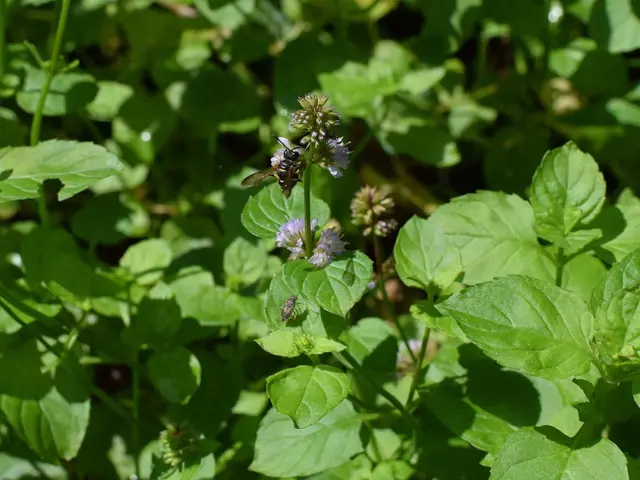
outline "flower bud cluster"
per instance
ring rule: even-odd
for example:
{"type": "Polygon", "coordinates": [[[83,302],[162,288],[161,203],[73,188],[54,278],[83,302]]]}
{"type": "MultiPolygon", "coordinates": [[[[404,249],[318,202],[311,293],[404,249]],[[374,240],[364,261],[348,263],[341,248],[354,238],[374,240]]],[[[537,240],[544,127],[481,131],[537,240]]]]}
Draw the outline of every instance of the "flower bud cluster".
{"type": "Polygon", "coordinates": [[[360,225],[365,227],[363,233],[366,236],[372,235],[380,237],[386,237],[398,228],[397,221],[391,217],[394,212],[394,202],[390,195],[390,187],[384,186],[379,188],[373,187],[367,185],[361,188],[355,195],[351,203],[352,222],[356,225],[360,225]]]}
{"type": "Polygon", "coordinates": [[[170,424],[160,434],[160,442],[162,450],[163,460],[166,464],[173,467],[177,467],[189,462],[191,459],[203,437],[202,435],[198,433],[186,422],[183,422],[178,425],[170,424]]]}

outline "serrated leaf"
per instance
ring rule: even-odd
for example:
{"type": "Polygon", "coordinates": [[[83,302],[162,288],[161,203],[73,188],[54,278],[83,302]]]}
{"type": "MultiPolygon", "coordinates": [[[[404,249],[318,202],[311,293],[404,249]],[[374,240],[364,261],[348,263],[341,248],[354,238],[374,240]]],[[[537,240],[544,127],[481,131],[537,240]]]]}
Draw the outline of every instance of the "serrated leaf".
{"type": "Polygon", "coordinates": [[[486,191],[455,198],[450,203],[440,206],[429,219],[446,234],[447,240],[460,250],[464,275],[462,282],[471,285],[490,280],[495,277],[516,274],[526,275],[549,281],[553,281],[555,269],[553,261],[548,257],[538,242],[533,226],[534,214],[529,204],[518,196],[486,191]]]}
{"type": "Polygon", "coordinates": [[[592,156],[582,152],[572,141],[563,146],[547,152],[533,177],[531,203],[535,217],[535,229],[539,236],[563,248],[576,251],[590,241],[597,238],[596,234],[589,236],[586,241],[572,238],[571,234],[578,234],[574,230],[576,226],[589,224],[599,213],[604,203],[606,186],[603,176],[592,156]]]}
{"type": "Polygon", "coordinates": [[[440,311],[453,317],[469,339],[500,364],[528,374],[549,378],[567,378],[581,375],[589,370],[593,358],[589,345],[593,327],[593,317],[586,303],[578,296],[546,282],[522,276],[510,276],[475,286],[449,298],[437,306],[440,311]]]}
{"type": "Polygon", "coordinates": [[[342,464],[364,450],[359,435],[362,422],[350,402],[345,400],[315,424],[305,429],[296,429],[290,418],[279,413],[274,409],[270,410],[262,421],[258,430],[255,445],[255,455],[249,469],[267,476],[280,477],[290,477],[311,475],[342,464]]]}
{"type": "Polygon", "coordinates": [[[394,372],[396,364],[398,349],[398,341],[395,335],[393,328],[380,318],[365,318],[360,320],[357,324],[350,329],[345,337],[345,342],[349,352],[357,361],[367,369],[385,373],[394,372]]]}
{"type": "Polygon", "coordinates": [[[0,202],[36,198],[40,197],[40,187],[47,179],[59,179],[64,185],[57,195],[60,201],[66,200],[100,180],[115,174],[122,168],[118,159],[102,147],[92,143],[61,140],[49,140],[32,147],[7,147],[0,150],[0,202]]]}
{"type": "Polygon", "coordinates": [[[138,242],[127,249],[120,260],[120,266],[128,270],[129,273],[135,277],[137,283],[143,285],[147,285],[155,283],[163,276],[164,270],[171,263],[172,253],[170,246],[165,240],[159,239],[149,239],[138,242]]]}
{"type": "Polygon", "coordinates": [[[595,220],[594,225],[602,229],[604,233],[604,242],[598,247],[611,253],[616,261],[620,261],[627,255],[640,247],[640,199],[634,195],[630,189],[624,189],[618,198],[615,205],[604,209],[601,216],[595,220]]]}
{"type": "Polygon", "coordinates": [[[317,355],[330,352],[338,352],[344,350],[346,346],[336,341],[324,337],[312,335],[290,329],[284,330],[276,330],[261,338],[255,341],[266,351],[274,355],[286,357],[294,357],[305,354],[310,354],[317,355]]]}
{"type": "Polygon", "coordinates": [[[462,341],[468,341],[466,335],[460,328],[452,317],[444,315],[437,310],[433,302],[429,300],[420,300],[410,307],[410,313],[414,318],[428,327],[447,334],[462,341]]]}
{"type": "Polygon", "coordinates": [[[278,412],[291,418],[297,428],[304,429],[316,423],[342,402],[347,396],[350,390],[350,380],[347,374],[336,368],[324,365],[316,365],[312,366],[302,365],[294,368],[283,370],[267,378],[267,393],[274,407],[278,412]]]}
{"type": "Polygon", "coordinates": [[[593,291],[590,303],[591,311],[595,312],[603,306],[608,304],[615,295],[621,290],[636,290],[640,285],[640,248],[631,253],[615,264],[612,267],[596,286],[593,291]]]}
{"type": "MultiPolygon", "coordinates": [[[[261,189],[255,196],[251,196],[243,209],[241,218],[243,226],[252,234],[260,238],[273,239],[282,225],[293,218],[304,218],[304,205],[303,190],[301,186],[294,188],[289,199],[284,197],[280,188],[276,183],[261,189]]],[[[329,220],[330,214],[329,206],[323,201],[312,196],[311,203],[311,218],[318,218],[318,225],[322,226],[329,220]]]]}
{"type": "Polygon", "coordinates": [[[448,242],[444,232],[440,231],[434,223],[414,216],[400,229],[394,249],[394,256],[398,273],[401,279],[406,285],[420,288],[434,295],[450,286],[461,272],[462,268],[459,251],[448,242]]]}
{"type": "Polygon", "coordinates": [[[242,237],[238,237],[224,250],[223,263],[223,267],[227,280],[227,285],[231,286],[238,284],[250,285],[256,282],[262,275],[267,265],[267,253],[263,248],[257,247],[242,237]]]}
{"type": "Polygon", "coordinates": [[[186,404],[195,393],[200,385],[201,377],[201,367],[198,358],[187,349],[183,347],[174,347],[170,350],[154,353],[149,357],[147,365],[150,380],[158,392],[169,402],[186,404]]]}
{"type": "Polygon", "coordinates": [[[525,478],[529,480],[545,480],[552,478],[563,480],[586,478],[597,480],[628,480],[625,456],[615,444],[608,439],[602,438],[595,442],[587,445],[576,445],[576,442],[552,428],[523,428],[510,436],[506,441],[491,470],[490,480],[513,480],[525,478]]]}
{"type": "Polygon", "coordinates": [[[602,262],[596,257],[587,253],[583,253],[576,256],[564,265],[562,277],[562,287],[569,291],[577,294],[587,302],[591,299],[592,292],[600,280],[606,275],[607,271],[602,262]]]}
{"type": "Polygon", "coordinates": [[[57,365],[58,359],[52,354],[41,355],[35,341],[29,341],[11,349],[5,349],[0,360],[0,407],[11,426],[24,441],[46,461],[57,462],[60,457],[69,460],[76,456],[81,446],[89,423],[90,401],[82,371],[78,363],[69,355],[62,364],[57,365]]]}
{"type": "Polygon", "coordinates": [[[344,316],[363,295],[372,276],[373,270],[373,262],[364,254],[358,251],[344,253],[326,267],[319,269],[304,260],[287,261],[274,277],[267,293],[265,308],[270,325],[273,329],[281,328],[281,308],[285,301],[293,295],[297,295],[299,300],[318,306],[327,311],[339,315],[344,316]]]}

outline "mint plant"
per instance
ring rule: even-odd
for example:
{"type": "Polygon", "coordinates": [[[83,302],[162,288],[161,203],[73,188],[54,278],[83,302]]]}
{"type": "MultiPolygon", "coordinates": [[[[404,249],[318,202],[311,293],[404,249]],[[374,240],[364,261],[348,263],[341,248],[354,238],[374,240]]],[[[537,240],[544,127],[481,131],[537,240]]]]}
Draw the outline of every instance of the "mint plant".
{"type": "Polygon", "coordinates": [[[638,169],[640,110],[635,66],[640,45],[640,13],[631,0],[404,1],[211,0],[0,0],[0,479],[266,479],[632,479],[637,477],[640,357],[636,318],[640,265],[638,169]]]}

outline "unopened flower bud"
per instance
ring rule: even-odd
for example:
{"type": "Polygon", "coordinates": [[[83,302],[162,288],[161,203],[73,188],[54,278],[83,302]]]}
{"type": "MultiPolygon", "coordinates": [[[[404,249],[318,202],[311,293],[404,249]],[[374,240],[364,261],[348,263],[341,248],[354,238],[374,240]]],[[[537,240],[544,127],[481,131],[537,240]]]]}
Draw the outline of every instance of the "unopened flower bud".
{"type": "Polygon", "coordinates": [[[361,225],[365,227],[363,233],[366,236],[373,235],[381,237],[387,236],[397,229],[397,222],[391,218],[384,218],[393,215],[394,205],[393,199],[389,196],[390,192],[390,187],[384,186],[379,188],[368,186],[363,186],[355,195],[351,203],[352,221],[355,225],[361,225]]]}
{"type": "Polygon", "coordinates": [[[294,112],[291,116],[290,128],[310,134],[312,139],[315,143],[326,141],[332,129],[340,123],[340,116],[335,110],[333,106],[327,105],[328,97],[323,95],[308,94],[299,98],[298,101],[302,108],[294,112]]]}

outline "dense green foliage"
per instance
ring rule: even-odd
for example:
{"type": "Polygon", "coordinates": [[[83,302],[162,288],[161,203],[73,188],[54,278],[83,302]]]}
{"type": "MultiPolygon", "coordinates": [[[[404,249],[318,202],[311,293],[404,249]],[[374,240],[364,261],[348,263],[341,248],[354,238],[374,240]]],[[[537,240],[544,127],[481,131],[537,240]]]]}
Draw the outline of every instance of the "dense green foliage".
{"type": "Polygon", "coordinates": [[[0,479],[205,479],[311,478],[315,480],[640,479],[640,452],[636,438],[640,415],[640,93],[637,87],[640,38],[640,1],[625,0],[0,0],[0,335],[0,479]],[[244,187],[243,178],[272,166],[280,181],[244,187]],[[278,149],[274,135],[295,142],[292,149],[278,149]]]}

